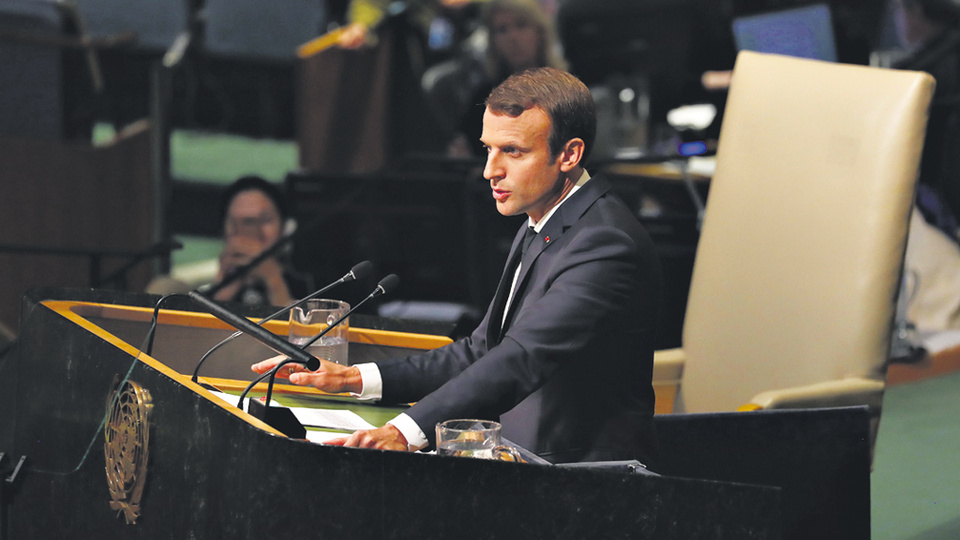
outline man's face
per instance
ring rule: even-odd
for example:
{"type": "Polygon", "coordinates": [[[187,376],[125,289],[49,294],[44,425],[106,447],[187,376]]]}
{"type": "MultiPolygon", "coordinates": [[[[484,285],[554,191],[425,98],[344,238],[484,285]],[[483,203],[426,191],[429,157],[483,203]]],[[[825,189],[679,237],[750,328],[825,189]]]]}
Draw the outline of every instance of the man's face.
{"type": "Polygon", "coordinates": [[[564,188],[564,178],[561,174],[561,154],[551,157],[548,143],[551,127],[551,123],[545,111],[538,107],[525,110],[518,118],[496,113],[487,108],[484,114],[481,140],[488,152],[484,175],[490,181],[498,211],[506,217],[525,213],[537,222],[561,198],[564,188]]]}
{"type": "Polygon", "coordinates": [[[270,199],[259,190],[248,190],[240,193],[235,196],[229,205],[224,226],[225,235],[228,239],[233,236],[242,236],[256,239],[265,246],[271,245],[279,239],[281,231],[281,220],[278,212],[270,199]]]}

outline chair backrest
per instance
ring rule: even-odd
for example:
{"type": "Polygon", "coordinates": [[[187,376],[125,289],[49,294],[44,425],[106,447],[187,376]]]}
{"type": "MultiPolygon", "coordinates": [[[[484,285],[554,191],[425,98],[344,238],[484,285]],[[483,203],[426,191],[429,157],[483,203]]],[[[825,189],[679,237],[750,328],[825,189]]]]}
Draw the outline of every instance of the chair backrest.
{"type": "Polygon", "coordinates": [[[734,410],[759,392],[854,377],[883,378],[928,107],[934,84],[930,75],[743,52],[738,55],[719,141],[716,171],[711,184],[684,323],[683,346],[687,357],[677,410],[693,412],[734,410]]]}
{"type": "MultiPolygon", "coordinates": [[[[47,139],[59,139],[63,134],[63,80],[61,51],[55,47],[32,42],[28,40],[5,39],[0,42],[0,136],[27,137],[47,139]]],[[[0,33],[16,34],[41,40],[45,38],[52,40],[63,37],[61,13],[53,1],[19,0],[0,0],[0,33]]]]}
{"type": "Polygon", "coordinates": [[[327,22],[326,3],[316,0],[275,0],[267,2],[260,0],[206,0],[204,6],[206,35],[204,45],[206,54],[245,60],[260,60],[293,63],[299,46],[324,33],[327,22]]]}
{"type": "Polygon", "coordinates": [[[179,35],[189,29],[190,9],[189,0],[74,0],[76,4],[87,33],[94,38],[110,37],[129,32],[136,32],[137,39],[134,50],[152,53],[162,53],[168,49],[179,35]]]}

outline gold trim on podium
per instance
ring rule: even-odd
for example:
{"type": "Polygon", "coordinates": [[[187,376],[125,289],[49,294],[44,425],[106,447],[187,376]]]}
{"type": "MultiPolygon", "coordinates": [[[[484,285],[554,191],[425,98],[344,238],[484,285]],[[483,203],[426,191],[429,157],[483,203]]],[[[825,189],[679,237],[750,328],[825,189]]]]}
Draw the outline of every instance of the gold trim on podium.
{"type": "MultiPolygon", "coordinates": [[[[44,300],[43,305],[125,352],[134,358],[205,397],[230,413],[243,419],[247,422],[276,435],[285,436],[279,431],[236,407],[221,400],[199,384],[192,381],[189,375],[183,374],[114,335],[86,318],[95,317],[132,321],[147,322],[152,320],[154,308],[150,308],[65,300],[44,300]]],[[[351,327],[347,338],[350,342],[406,348],[431,349],[451,343],[452,339],[445,336],[380,330],[351,327]]],[[[194,312],[160,309],[158,317],[158,325],[173,325],[215,329],[233,330],[233,328],[210,314],[194,312]]],[[[288,384],[274,384],[274,393],[307,396],[347,396],[350,394],[329,394],[311,387],[305,387],[288,384]]],[[[240,391],[246,388],[248,381],[200,376],[199,380],[225,392],[240,391]]],[[[275,320],[266,322],[264,327],[276,334],[287,335],[288,321],[275,320]]],[[[253,391],[266,391],[267,382],[255,386],[253,391]]],[[[260,319],[250,319],[256,323],[260,319]]]]}

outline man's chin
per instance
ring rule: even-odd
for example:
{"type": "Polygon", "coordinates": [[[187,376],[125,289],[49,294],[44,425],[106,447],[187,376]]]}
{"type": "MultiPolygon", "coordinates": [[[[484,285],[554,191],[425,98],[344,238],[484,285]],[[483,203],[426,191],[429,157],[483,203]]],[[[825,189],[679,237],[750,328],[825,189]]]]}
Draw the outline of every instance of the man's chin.
{"type": "Polygon", "coordinates": [[[518,215],[519,213],[515,207],[511,205],[506,203],[502,203],[498,201],[496,204],[496,208],[499,213],[504,216],[508,217],[518,215]]]}

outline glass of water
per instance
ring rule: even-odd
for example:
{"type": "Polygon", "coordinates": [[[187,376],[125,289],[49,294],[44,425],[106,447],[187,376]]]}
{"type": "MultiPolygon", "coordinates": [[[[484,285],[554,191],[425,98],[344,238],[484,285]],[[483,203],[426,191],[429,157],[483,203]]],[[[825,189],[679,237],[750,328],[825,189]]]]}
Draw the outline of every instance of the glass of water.
{"type": "Polygon", "coordinates": [[[349,318],[342,321],[339,325],[328,331],[326,330],[349,311],[350,307],[348,303],[339,300],[323,299],[311,299],[302,306],[295,307],[290,312],[288,339],[293,344],[300,347],[309,342],[322,332],[327,331],[323,336],[315,341],[304,350],[315,357],[343,365],[348,365],[348,342],[349,318]]]}
{"type": "Polygon", "coordinates": [[[509,461],[521,461],[519,453],[516,449],[501,443],[501,425],[493,421],[470,419],[453,419],[436,424],[437,454],[441,455],[485,459],[497,459],[509,461]]]}

